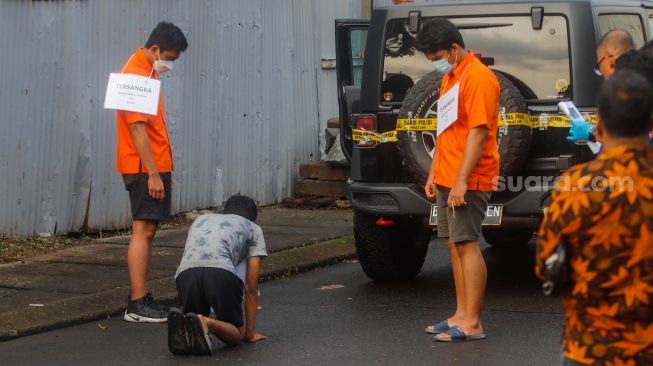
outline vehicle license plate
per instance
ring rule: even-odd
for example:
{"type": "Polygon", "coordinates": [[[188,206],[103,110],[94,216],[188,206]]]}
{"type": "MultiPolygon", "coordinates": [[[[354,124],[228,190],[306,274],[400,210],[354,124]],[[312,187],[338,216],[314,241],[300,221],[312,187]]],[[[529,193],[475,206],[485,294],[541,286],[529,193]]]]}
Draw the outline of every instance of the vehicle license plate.
{"type": "MultiPolygon", "coordinates": [[[[491,204],[487,206],[486,216],[482,224],[482,225],[487,226],[496,226],[501,225],[503,209],[503,205],[499,204],[491,204]]],[[[437,205],[432,203],[430,216],[429,225],[433,226],[437,226],[437,205]]]]}

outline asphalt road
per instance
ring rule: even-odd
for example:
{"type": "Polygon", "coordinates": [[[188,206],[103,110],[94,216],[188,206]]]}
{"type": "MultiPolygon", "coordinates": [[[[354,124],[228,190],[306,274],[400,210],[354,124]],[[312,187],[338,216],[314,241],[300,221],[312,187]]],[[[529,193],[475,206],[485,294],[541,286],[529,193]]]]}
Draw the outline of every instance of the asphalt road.
{"type": "Polygon", "coordinates": [[[167,351],[166,326],[161,324],[131,324],[115,318],[81,325],[6,342],[0,344],[1,365],[217,365],[428,365],[559,365],[559,343],[563,321],[559,298],[550,298],[543,296],[532,274],[532,253],[528,250],[498,251],[492,248],[484,250],[490,273],[484,315],[484,323],[488,336],[486,340],[456,344],[436,343],[422,331],[428,323],[445,319],[453,309],[453,286],[446,249],[437,241],[430,246],[427,263],[416,280],[409,283],[380,284],[367,280],[358,263],[345,263],[263,284],[261,290],[263,308],[259,314],[258,331],[271,338],[260,343],[229,348],[214,339],[214,355],[210,357],[174,356],[167,351]]]}

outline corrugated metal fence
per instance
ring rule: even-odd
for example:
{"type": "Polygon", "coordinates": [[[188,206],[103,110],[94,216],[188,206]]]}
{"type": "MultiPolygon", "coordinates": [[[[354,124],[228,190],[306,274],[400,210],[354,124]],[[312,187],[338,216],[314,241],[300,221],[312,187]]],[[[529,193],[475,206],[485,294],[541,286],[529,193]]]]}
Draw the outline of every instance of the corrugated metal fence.
{"type": "MultiPolygon", "coordinates": [[[[0,0],[0,187],[0,234],[21,235],[75,231],[82,228],[101,229],[125,227],[130,223],[128,199],[119,174],[114,170],[115,142],[115,114],[102,108],[108,73],[117,70],[145,39],[159,20],[173,21],[187,34],[189,48],[175,65],[175,69],[162,78],[175,164],[173,188],[173,212],[218,205],[228,196],[238,192],[254,197],[262,204],[275,202],[290,194],[298,163],[319,156],[320,120],[331,116],[319,116],[320,74],[319,61],[325,35],[314,31],[316,24],[333,24],[334,17],[356,17],[357,0],[322,1],[316,0],[196,0],[32,1],[0,0]]],[[[337,115],[337,105],[333,105],[330,114],[337,115]]]]}

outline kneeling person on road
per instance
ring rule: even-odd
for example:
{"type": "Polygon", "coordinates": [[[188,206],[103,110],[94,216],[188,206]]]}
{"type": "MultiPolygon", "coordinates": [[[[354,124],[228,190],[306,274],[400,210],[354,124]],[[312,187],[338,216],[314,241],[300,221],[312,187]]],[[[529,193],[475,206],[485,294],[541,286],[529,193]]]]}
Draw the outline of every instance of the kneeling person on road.
{"type": "Polygon", "coordinates": [[[267,256],[267,252],[261,228],[254,223],[257,216],[257,206],[251,198],[237,195],[229,198],[225,204],[223,214],[206,214],[199,217],[191,225],[182,259],[176,273],[176,284],[181,304],[181,309],[172,309],[168,316],[168,342],[170,351],[175,354],[188,354],[211,355],[211,341],[209,335],[213,334],[222,341],[230,345],[235,345],[241,342],[255,342],[267,338],[255,332],[255,321],[258,304],[258,282],[261,258],[267,256]],[[243,320],[243,292],[245,296],[245,315],[243,320]],[[212,308],[216,319],[209,317],[212,308]]]}

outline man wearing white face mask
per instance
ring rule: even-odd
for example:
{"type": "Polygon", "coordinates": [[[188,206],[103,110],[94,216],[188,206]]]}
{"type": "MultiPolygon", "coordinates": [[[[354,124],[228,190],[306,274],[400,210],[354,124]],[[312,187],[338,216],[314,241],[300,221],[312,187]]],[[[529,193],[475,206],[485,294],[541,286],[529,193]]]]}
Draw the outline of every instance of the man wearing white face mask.
{"type": "Polygon", "coordinates": [[[454,24],[443,18],[434,18],[424,23],[415,40],[415,47],[434,63],[435,69],[444,75],[440,89],[438,112],[438,134],[435,153],[430,174],[425,187],[425,194],[431,200],[436,199],[438,207],[437,218],[438,237],[445,239],[450,253],[456,292],[456,311],[452,316],[426,328],[426,333],[437,334],[436,341],[465,341],[486,338],[481,319],[481,312],[487,276],[486,266],[479,245],[482,224],[491,193],[496,187],[495,183],[499,173],[499,156],[496,138],[498,126],[498,105],[500,89],[496,76],[470,51],[466,50],[462,36],[454,24]]]}
{"type": "MultiPolygon", "coordinates": [[[[131,322],[166,322],[168,308],[153,302],[152,295],[148,292],[147,283],[152,242],[159,222],[169,220],[171,196],[171,173],[173,169],[172,154],[166,123],[162,93],[159,98],[157,114],[153,115],[120,110],[117,111],[117,149],[116,168],[123,176],[125,187],[129,194],[133,221],[131,238],[128,250],[128,266],[132,293],[128,296],[124,319],[131,322]]],[[[158,79],[161,73],[172,70],[172,64],[188,46],[185,36],[177,26],[167,22],[161,22],[154,29],[143,48],[139,48],[128,60],[122,68],[122,73],[133,74],[158,79]]]]}

